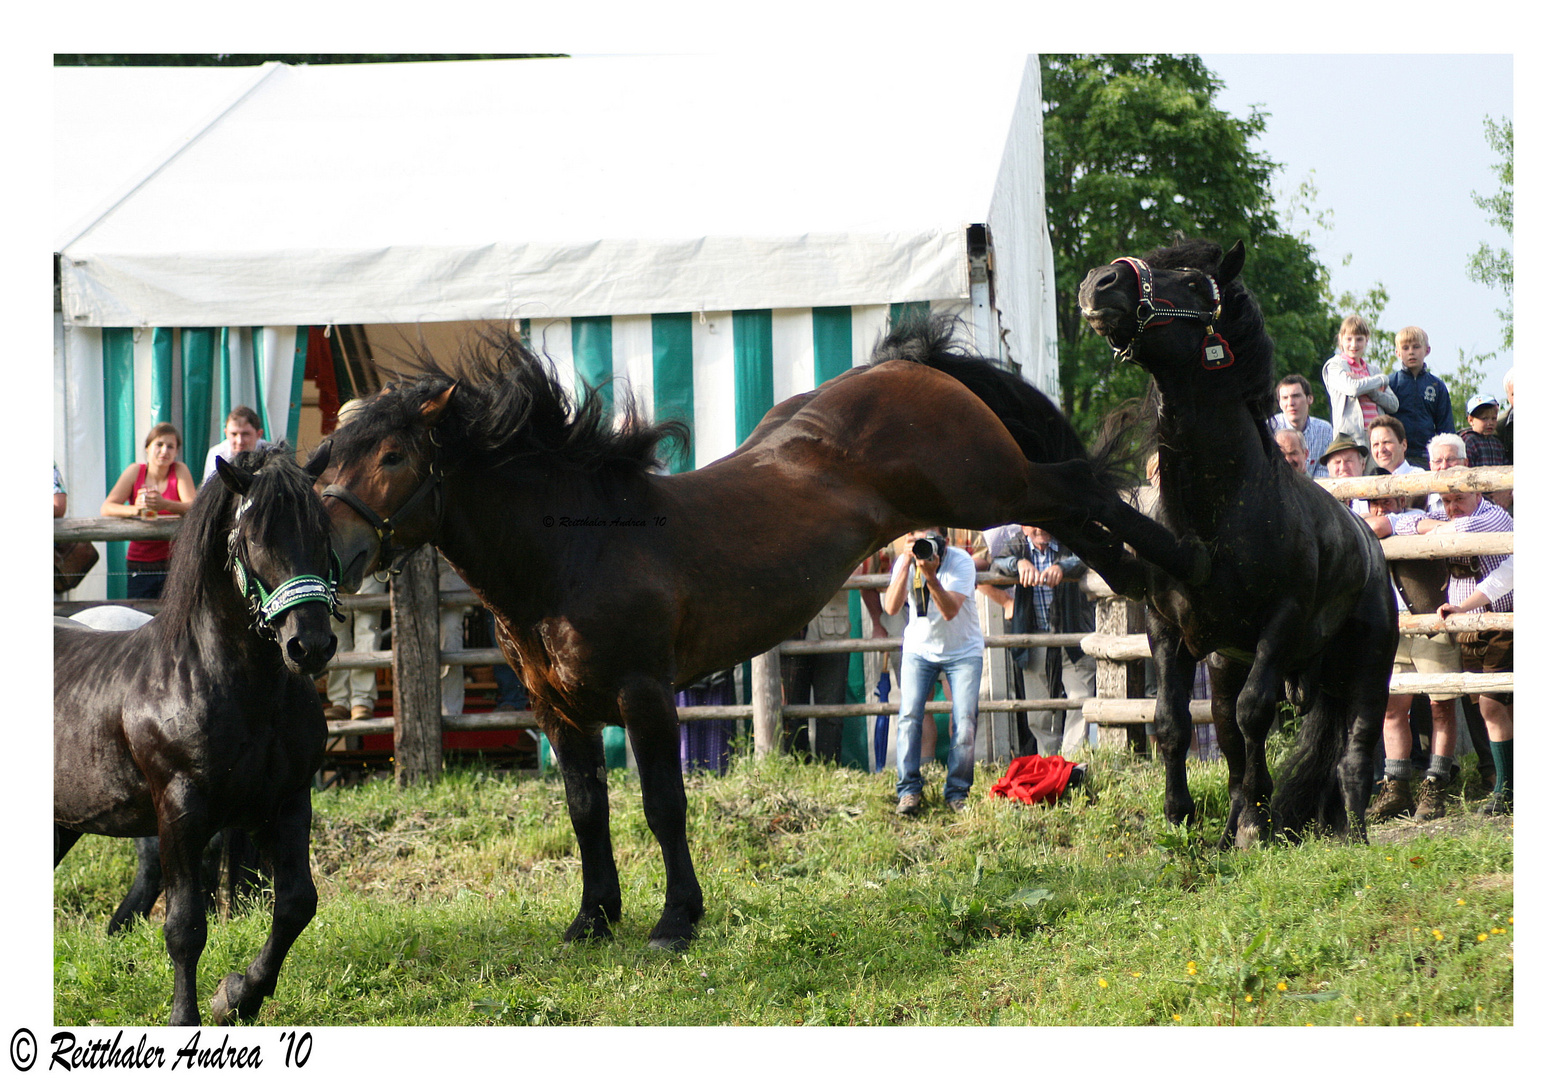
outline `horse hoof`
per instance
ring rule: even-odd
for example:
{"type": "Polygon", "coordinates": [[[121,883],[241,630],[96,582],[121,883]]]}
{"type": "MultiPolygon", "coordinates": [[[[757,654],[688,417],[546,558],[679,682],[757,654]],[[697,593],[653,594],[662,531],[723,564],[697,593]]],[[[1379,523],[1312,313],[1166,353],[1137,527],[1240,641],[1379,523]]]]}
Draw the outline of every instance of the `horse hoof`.
{"type": "Polygon", "coordinates": [[[212,1024],[221,1026],[230,1025],[238,1019],[244,1019],[238,1006],[244,987],[244,977],[238,973],[230,973],[221,982],[217,992],[212,999],[210,1008],[212,1024]]]}
{"type": "Polygon", "coordinates": [[[613,934],[606,921],[600,916],[591,916],[579,914],[569,927],[563,936],[563,940],[568,943],[586,940],[613,940],[613,934]]]}

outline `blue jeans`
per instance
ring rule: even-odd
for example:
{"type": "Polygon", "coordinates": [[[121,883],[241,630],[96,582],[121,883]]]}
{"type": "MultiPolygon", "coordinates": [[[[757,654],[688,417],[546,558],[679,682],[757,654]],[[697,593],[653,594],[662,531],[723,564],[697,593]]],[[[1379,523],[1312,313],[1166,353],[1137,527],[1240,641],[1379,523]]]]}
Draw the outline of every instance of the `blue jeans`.
{"type": "Polygon", "coordinates": [[[951,732],[944,797],[946,801],[966,797],[973,779],[977,708],[983,661],[983,656],[947,661],[930,661],[904,651],[900,679],[901,709],[898,720],[897,794],[901,796],[921,793],[923,782],[919,771],[921,740],[925,701],[941,672],[946,672],[953,697],[951,732]]]}

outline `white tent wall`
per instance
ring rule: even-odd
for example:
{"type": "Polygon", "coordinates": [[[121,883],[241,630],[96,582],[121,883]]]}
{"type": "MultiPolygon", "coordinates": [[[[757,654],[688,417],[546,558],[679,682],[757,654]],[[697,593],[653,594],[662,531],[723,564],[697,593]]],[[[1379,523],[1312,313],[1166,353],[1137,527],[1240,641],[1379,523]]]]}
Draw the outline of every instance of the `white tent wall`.
{"type": "MultiPolygon", "coordinates": [[[[439,355],[482,320],[518,324],[575,386],[578,322],[600,321],[583,341],[613,344],[589,363],[657,415],[656,337],[688,316],[693,467],[726,455],[744,436],[744,416],[816,385],[813,321],[824,309],[846,314],[852,364],[864,363],[895,306],[916,302],[964,316],[980,351],[1013,364],[1049,394],[1057,394],[1051,256],[1045,224],[1038,57],[986,65],[953,62],[946,77],[907,81],[896,57],[780,58],[664,57],[251,69],[57,69],[57,229],[63,315],[56,346],[56,454],[71,493],[70,514],[91,516],[106,489],[103,327],[135,327],[135,446],[152,423],[150,337],[188,327],[228,325],[233,402],[257,405],[250,326],[261,326],[263,406],[271,437],[285,433],[299,374],[297,327],[363,324],[377,360],[424,334],[439,355]],[[419,130],[423,152],[354,170],[243,167],[259,146],[340,144],[346,131],[369,146],[403,146],[419,130]],[[770,371],[737,371],[736,311],[770,324],[770,371]],[[979,225],[989,242],[971,285],[970,227],[979,225]],[[89,148],[106,139],[117,154],[104,169],[89,148]],[[942,146],[937,157],[910,158],[909,146],[942,146]]],[[[172,421],[185,430],[176,347],[172,421]]]]}
{"type": "Polygon", "coordinates": [[[1053,255],[1047,232],[1040,73],[1037,58],[1031,58],[1018,94],[1012,124],[996,174],[996,186],[987,218],[994,264],[990,277],[991,304],[1000,328],[1000,341],[987,354],[1018,364],[1020,372],[1054,400],[1060,397],[1053,284],[1054,280],[1053,255]]]}

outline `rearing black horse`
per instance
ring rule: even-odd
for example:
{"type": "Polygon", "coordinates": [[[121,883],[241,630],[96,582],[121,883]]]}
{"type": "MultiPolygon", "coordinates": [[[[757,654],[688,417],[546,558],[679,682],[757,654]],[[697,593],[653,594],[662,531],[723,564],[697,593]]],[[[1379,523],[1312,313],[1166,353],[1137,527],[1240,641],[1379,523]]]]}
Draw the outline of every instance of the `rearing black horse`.
{"type": "Polygon", "coordinates": [[[592,394],[579,409],[545,363],[516,341],[491,341],[492,355],[473,357],[472,374],[455,380],[428,363],[425,377],[391,385],[331,437],[328,497],[348,587],[394,558],[393,546],[434,542],[496,617],[499,644],[527,684],[536,714],[557,755],[583,865],[583,901],[566,937],[605,936],[621,912],[621,892],[611,849],[602,726],[624,725],[641,771],[645,818],[663,850],[667,883],[663,913],[650,935],[655,945],[684,946],[704,908],[688,850],[673,689],[762,653],[806,624],[869,553],[915,526],[934,524],[979,528],[1010,521],[1037,523],[1060,536],[1103,574],[1140,581],[1142,570],[1108,530],[1183,577],[1201,573],[1201,555],[1128,507],[1046,397],[1021,379],[953,346],[951,322],[924,320],[899,326],[882,345],[878,359],[774,407],[735,453],[691,473],[657,476],[655,450],[672,428],[628,419],[615,425],[592,394]]]}
{"type": "Polygon", "coordinates": [[[1386,704],[1398,628],[1386,562],[1370,527],[1285,461],[1266,424],[1274,409],[1272,342],[1265,333],[1261,311],[1239,279],[1246,252],[1239,242],[1227,254],[1210,242],[1192,240],[1092,270],[1080,286],[1079,303],[1087,320],[1118,352],[1153,374],[1159,454],[1159,519],[1179,537],[1200,540],[1211,553],[1212,574],[1201,585],[1182,584],[1150,568],[1148,634],[1159,678],[1156,730],[1166,774],[1165,814],[1173,823],[1195,818],[1185,767],[1191,722],[1189,704],[1196,662],[1208,657],[1218,741],[1229,764],[1231,805],[1224,838],[1243,847],[1273,831],[1296,835],[1314,825],[1363,835],[1373,752],[1386,704]],[[1306,717],[1275,794],[1263,751],[1282,689],[1306,717]]]}
{"type": "Polygon", "coordinates": [[[207,932],[201,873],[202,850],[216,830],[246,828],[272,866],[276,889],[272,932],[247,971],[224,977],[210,1007],[217,1023],[253,1017],[275,985],[284,956],[315,912],[316,892],[309,869],[310,781],[323,758],[327,727],[314,682],[337,646],[329,621],[335,598],[330,527],[311,475],[296,466],[287,445],[218,462],[218,479],[203,485],[175,543],[161,612],[135,631],[100,631],[57,619],[55,631],[54,740],[55,864],[83,833],[128,837],[158,835],[167,907],[164,934],[175,972],[171,1024],[199,1024],[195,975],[207,932]]]}

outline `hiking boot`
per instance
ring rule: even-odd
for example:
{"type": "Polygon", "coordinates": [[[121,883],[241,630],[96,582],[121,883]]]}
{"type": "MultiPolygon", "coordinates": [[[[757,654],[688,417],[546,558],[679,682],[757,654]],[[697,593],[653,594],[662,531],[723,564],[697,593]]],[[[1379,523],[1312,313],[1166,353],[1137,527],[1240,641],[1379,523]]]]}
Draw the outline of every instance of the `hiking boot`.
{"type": "Polygon", "coordinates": [[[1414,815],[1415,822],[1423,822],[1443,818],[1446,812],[1446,797],[1445,792],[1446,784],[1430,776],[1426,776],[1421,781],[1417,795],[1417,803],[1414,815]]]}
{"type": "Polygon", "coordinates": [[[912,816],[918,813],[921,805],[921,794],[910,794],[900,797],[895,812],[901,816],[912,816]]]}
{"type": "Polygon", "coordinates": [[[954,812],[959,812],[963,811],[966,805],[966,798],[960,796],[947,801],[948,809],[954,812]]]}
{"type": "Polygon", "coordinates": [[[1486,801],[1478,808],[1477,813],[1481,815],[1492,816],[1510,816],[1512,812],[1512,802],[1510,793],[1504,792],[1492,792],[1486,801]]]}
{"type": "Polygon", "coordinates": [[[1410,793],[1408,781],[1386,778],[1380,784],[1377,793],[1366,810],[1366,820],[1368,824],[1380,823],[1395,817],[1410,813],[1414,808],[1414,803],[1410,793]]]}

